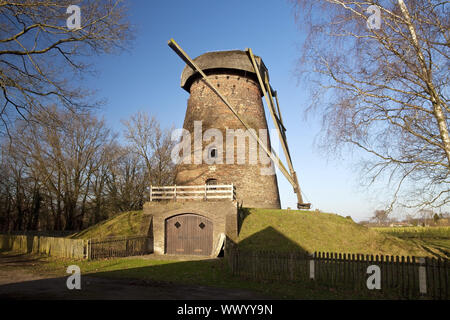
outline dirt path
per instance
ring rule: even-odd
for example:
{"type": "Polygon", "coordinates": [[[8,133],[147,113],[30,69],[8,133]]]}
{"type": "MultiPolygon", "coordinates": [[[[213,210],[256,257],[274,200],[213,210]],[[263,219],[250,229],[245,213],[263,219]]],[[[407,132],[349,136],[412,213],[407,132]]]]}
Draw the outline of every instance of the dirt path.
{"type": "Polygon", "coordinates": [[[265,299],[269,298],[251,291],[236,289],[225,289],[191,285],[180,285],[144,280],[109,279],[96,276],[81,276],[81,290],[69,290],[66,285],[67,277],[62,277],[51,272],[33,272],[33,268],[40,266],[44,263],[38,258],[25,255],[0,255],[0,299],[118,299],[122,300],[131,299],[161,299],[176,300],[180,299],[195,300],[212,300],[216,299],[231,300],[240,300],[265,299]]]}

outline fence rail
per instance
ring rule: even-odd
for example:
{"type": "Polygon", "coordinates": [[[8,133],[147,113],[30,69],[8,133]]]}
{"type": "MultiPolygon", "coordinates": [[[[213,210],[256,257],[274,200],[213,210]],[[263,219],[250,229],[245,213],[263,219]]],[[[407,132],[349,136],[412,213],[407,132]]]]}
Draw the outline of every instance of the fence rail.
{"type": "Polygon", "coordinates": [[[305,252],[290,252],[284,253],[268,251],[258,251],[242,250],[233,246],[228,246],[226,253],[226,258],[233,274],[258,280],[314,281],[318,283],[334,287],[342,287],[356,291],[370,291],[367,286],[367,281],[370,275],[367,268],[372,265],[380,267],[380,278],[381,290],[375,290],[384,294],[410,298],[416,298],[423,295],[435,299],[449,299],[450,261],[441,259],[391,256],[379,256],[356,254],[344,254],[324,252],[317,252],[313,254],[305,252]]]}
{"type": "Polygon", "coordinates": [[[228,199],[232,200],[236,199],[236,195],[235,188],[233,184],[229,185],[208,185],[204,185],[190,186],[150,186],[150,201],[167,200],[175,200],[179,199],[186,200],[196,200],[221,199],[228,199]]]}
{"type": "Polygon", "coordinates": [[[126,237],[107,239],[94,239],[88,241],[87,252],[88,259],[95,259],[117,257],[135,256],[153,253],[153,238],[146,236],[138,236],[134,237],[126,237]]]}

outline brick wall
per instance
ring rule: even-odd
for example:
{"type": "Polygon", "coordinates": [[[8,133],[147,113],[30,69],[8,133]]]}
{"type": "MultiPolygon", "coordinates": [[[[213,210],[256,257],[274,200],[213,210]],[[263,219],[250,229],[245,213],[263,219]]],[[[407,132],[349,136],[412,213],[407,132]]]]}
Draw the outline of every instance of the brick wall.
{"type": "Polygon", "coordinates": [[[165,220],[173,216],[183,214],[195,214],[204,216],[213,222],[213,253],[217,251],[219,243],[220,234],[223,233],[229,238],[236,239],[238,234],[237,205],[235,201],[181,201],[179,202],[171,201],[165,202],[148,202],[144,204],[144,215],[148,215],[152,217],[152,230],[154,241],[154,252],[157,254],[165,254],[165,220]]]}

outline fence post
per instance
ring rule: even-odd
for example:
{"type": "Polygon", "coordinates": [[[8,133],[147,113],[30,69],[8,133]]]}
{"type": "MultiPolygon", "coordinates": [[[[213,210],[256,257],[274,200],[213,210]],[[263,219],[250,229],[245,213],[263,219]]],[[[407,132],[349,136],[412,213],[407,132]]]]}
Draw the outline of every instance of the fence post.
{"type": "Polygon", "coordinates": [[[289,258],[289,264],[290,278],[292,282],[294,279],[294,254],[295,253],[291,252],[289,258]]]}
{"type": "Polygon", "coordinates": [[[254,251],[253,254],[252,265],[253,275],[253,279],[257,280],[257,251],[254,251]]]}
{"type": "Polygon", "coordinates": [[[152,185],[150,185],[150,202],[152,202],[152,185]]]}
{"type": "Polygon", "coordinates": [[[309,270],[310,268],[309,276],[311,280],[315,280],[315,253],[311,253],[310,256],[311,256],[310,263],[309,262],[310,267],[309,270]]]}
{"type": "Polygon", "coordinates": [[[86,242],[86,259],[89,260],[90,258],[90,242],[89,238],[86,242]]]}
{"type": "Polygon", "coordinates": [[[205,187],[204,192],[205,190],[204,195],[204,199],[206,202],[207,198],[207,184],[205,184],[205,187]]]}
{"type": "Polygon", "coordinates": [[[174,200],[176,201],[177,196],[176,191],[177,193],[177,187],[175,183],[174,190],[174,200]]]}
{"type": "Polygon", "coordinates": [[[420,264],[419,269],[419,289],[421,294],[425,295],[427,292],[426,273],[425,259],[424,258],[420,258],[419,261],[420,264]]]}

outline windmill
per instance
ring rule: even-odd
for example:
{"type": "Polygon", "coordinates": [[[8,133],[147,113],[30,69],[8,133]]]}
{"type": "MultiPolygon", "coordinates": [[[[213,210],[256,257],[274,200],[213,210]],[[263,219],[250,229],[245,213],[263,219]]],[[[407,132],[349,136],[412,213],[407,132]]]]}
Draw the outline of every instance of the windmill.
{"type": "Polygon", "coordinates": [[[269,82],[268,70],[259,66],[251,49],[247,47],[246,51],[255,72],[261,90],[264,96],[272,119],[280,140],[287,163],[288,170],[275,152],[266,147],[265,143],[251,130],[249,125],[244,120],[226,98],[211,82],[207,76],[202,70],[185,52],[172,38],[168,43],[169,47],[194,71],[198,72],[205,82],[211,89],[218,96],[249,132],[252,137],[276,165],[292,186],[297,196],[297,209],[310,209],[311,204],[303,201],[302,193],[298,181],[296,173],[293,167],[286,136],[286,129],[283,123],[277,93],[271,86],[269,82]]]}

